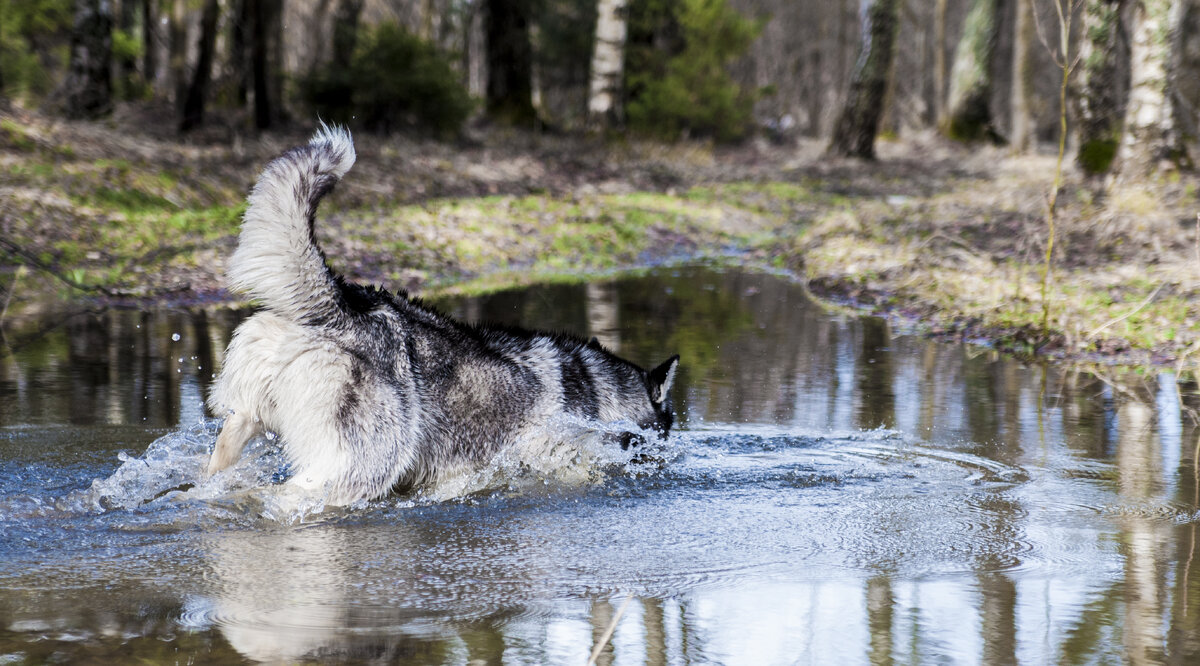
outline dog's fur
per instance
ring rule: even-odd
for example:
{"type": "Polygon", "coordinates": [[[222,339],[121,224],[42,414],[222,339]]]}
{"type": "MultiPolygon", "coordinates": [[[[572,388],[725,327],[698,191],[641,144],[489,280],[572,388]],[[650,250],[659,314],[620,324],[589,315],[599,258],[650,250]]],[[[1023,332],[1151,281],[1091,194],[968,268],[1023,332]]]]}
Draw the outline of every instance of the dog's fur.
{"type": "Polygon", "coordinates": [[[595,341],[507,328],[464,325],[402,295],[354,284],[333,273],[315,241],[313,227],[317,205],[354,163],[355,151],[348,131],[323,126],[309,144],[291,149],[267,165],[249,197],[240,237],[227,272],[231,288],[258,299],[264,309],[238,326],[208,400],[212,412],[227,416],[207,469],[211,474],[234,463],[248,439],[265,429],[279,434],[294,469],[293,483],[325,490],[330,503],[341,504],[372,498],[480,464],[561,414],[608,423],[625,422],[666,435],[674,419],[666,401],[677,367],[678,355],[649,372],[606,351],[595,341]]]}

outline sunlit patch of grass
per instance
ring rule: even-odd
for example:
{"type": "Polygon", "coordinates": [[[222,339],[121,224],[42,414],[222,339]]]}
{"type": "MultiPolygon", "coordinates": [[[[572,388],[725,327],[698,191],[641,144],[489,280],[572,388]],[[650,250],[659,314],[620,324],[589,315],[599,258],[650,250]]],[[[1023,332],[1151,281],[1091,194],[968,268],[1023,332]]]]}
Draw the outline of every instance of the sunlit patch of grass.
{"type": "Polygon", "coordinates": [[[1161,202],[1150,192],[1146,188],[1136,187],[1114,187],[1109,193],[1109,208],[1118,215],[1139,216],[1145,216],[1153,214],[1161,210],[1161,202]]]}
{"type": "Polygon", "coordinates": [[[0,133],[3,133],[4,141],[12,148],[24,152],[33,152],[37,147],[36,143],[25,129],[14,121],[6,118],[7,119],[0,119],[0,133]]]}

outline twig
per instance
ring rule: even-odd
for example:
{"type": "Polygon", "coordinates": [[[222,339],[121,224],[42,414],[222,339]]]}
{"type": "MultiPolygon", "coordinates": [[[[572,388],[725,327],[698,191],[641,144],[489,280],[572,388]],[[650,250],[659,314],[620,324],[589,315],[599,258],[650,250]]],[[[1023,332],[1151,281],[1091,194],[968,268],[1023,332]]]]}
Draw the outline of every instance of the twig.
{"type": "Polygon", "coordinates": [[[631,591],[627,596],[593,650],[588,662],[588,666],[593,666],[597,661],[601,653],[611,637],[619,621],[634,596],[631,591]]]}
{"type": "MultiPolygon", "coordinates": [[[[35,255],[16,244],[4,238],[0,238],[0,250],[4,250],[25,264],[33,268],[44,272],[72,288],[82,291],[93,293],[98,293],[111,298],[136,297],[145,297],[182,292],[190,288],[190,283],[180,283],[159,288],[142,291],[126,288],[114,288],[101,285],[93,285],[82,283],[67,276],[56,267],[43,261],[35,255]]],[[[159,251],[151,251],[150,256],[159,251]]]]}
{"type": "Polygon", "coordinates": [[[1058,64],[1057,52],[1055,48],[1050,46],[1040,19],[1035,5],[1030,12],[1034,20],[1035,31],[1040,41],[1045,49],[1053,58],[1056,65],[1058,64]]]}
{"type": "MultiPolygon", "coordinates": [[[[1070,55],[1070,40],[1072,19],[1082,0],[1054,0],[1054,6],[1058,18],[1060,34],[1061,60],[1053,50],[1051,55],[1060,68],[1062,75],[1059,90],[1059,117],[1060,123],[1056,164],[1051,192],[1047,199],[1046,212],[1047,240],[1041,275],[1042,331],[1048,334],[1052,309],[1049,300],[1049,290],[1053,275],[1053,253],[1056,237],[1056,210],[1059,194],[1064,185],[1063,172],[1063,164],[1066,146],[1067,124],[1067,95],[1070,74],[1079,61],[1078,55],[1072,62],[1070,55]]],[[[1036,8],[1033,12],[1036,21],[1037,13],[1036,8]]]]}
{"type": "Polygon", "coordinates": [[[32,333],[10,343],[0,327],[0,338],[3,342],[3,350],[7,356],[12,356],[16,352],[43,338],[49,334],[65,325],[76,317],[97,315],[107,310],[107,307],[95,307],[91,308],[72,310],[50,321],[32,333]]]}
{"type": "Polygon", "coordinates": [[[1095,377],[1114,391],[1136,402],[1144,403],[1145,401],[1134,392],[1125,386],[1107,377],[1096,368],[1093,368],[1088,371],[1095,377]]]}
{"type": "Polygon", "coordinates": [[[978,257],[987,257],[986,253],[976,248],[965,241],[959,238],[952,237],[941,231],[937,231],[916,245],[915,249],[921,249],[929,245],[936,240],[941,239],[958,246],[972,254],[978,257]]]}
{"type": "Polygon", "coordinates": [[[1136,307],[1118,318],[1113,319],[1090,332],[1085,338],[1091,339],[1101,331],[1126,319],[1149,305],[1165,285],[1165,283],[1160,283],[1151,294],[1136,307]]]}
{"type": "Polygon", "coordinates": [[[0,238],[0,247],[15,257],[25,262],[29,265],[48,274],[74,289],[103,294],[107,296],[117,296],[115,292],[102,285],[89,285],[81,283],[63,274],[53,266],[42,261],[35,255],[16,244],[4,238],[0,238]]]}

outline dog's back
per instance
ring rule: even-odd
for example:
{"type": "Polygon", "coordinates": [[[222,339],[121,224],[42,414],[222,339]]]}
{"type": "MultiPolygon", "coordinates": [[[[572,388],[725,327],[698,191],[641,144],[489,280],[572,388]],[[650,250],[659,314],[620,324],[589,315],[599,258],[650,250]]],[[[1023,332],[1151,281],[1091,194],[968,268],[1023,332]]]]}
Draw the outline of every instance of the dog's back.
{"type": "Polygon", "coordinates": [[[409,299],[347,282],[330,270],[312,232],[318,203],[353,163],[355,154],[348,132],[324,127],[309,144],[290,150],[267,166],[250,196],[238,247],[227,268],[231,287],[258,299],[265,308],[238,327],[208,402],[215,413],[228,415],[208,469],[212,473],[235,461],[246,441],[263,428],[280,434],[296,471],[293,482],[327,489],[332,503],[382,496],[394,487],[423,482],[484,461],[559,414],[654,429],[665,435],[672,421],[665,399],[673,379],[678,356],[649,373],[593,344],[572,337],[462,324],[409,299]]]}

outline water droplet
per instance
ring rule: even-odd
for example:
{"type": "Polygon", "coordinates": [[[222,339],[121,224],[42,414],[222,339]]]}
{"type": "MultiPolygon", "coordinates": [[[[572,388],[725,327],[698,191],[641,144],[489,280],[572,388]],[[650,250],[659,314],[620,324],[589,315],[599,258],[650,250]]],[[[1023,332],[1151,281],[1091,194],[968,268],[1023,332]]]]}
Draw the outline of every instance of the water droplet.
{"type": "Polygon", "coordinates": [[[178,341],[182,338],[181,337],[179,333],[173,333],[171,337],[173,341],[178,341]]]}

